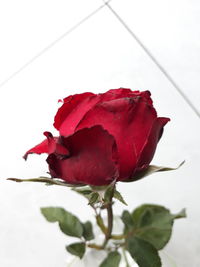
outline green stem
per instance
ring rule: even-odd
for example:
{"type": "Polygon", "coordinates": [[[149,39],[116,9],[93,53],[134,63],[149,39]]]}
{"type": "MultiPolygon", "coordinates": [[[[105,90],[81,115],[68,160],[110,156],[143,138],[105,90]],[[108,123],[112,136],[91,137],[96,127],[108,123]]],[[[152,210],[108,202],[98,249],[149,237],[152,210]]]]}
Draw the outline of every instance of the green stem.
{"type": "MultiPolygon", "coordinates": [[[[107,195],[105,198],[105,207],[107,211],[107,228],[99,212],[98,214],[95,208],[96,217],[96,220],[97,224],[100,228],[103,233],[104,233],[105,237],[102,245],[92,244],[88,244],[88,247],[93,248],[99,250],[105,250],[108,242],[111,239],[119,240],[124,239],[124,235],[123,234],[119,235],[112,235],[113,225],[113,204],[112,200],[114,195],[115,186],[114,182],[108,189],[109,190],[107,195]]],[[[105,195],[107,193],[106,191],[105,195]]],[[[94,208],[96,207],[92,207],[94,208]]]]}
{"type": "Polygon", "coordinates": [[[98,250],[102,250],[103,249],[101,245],[93,244],[94,243],[86,245],[90,248],[92,248],[98,250]]]}
{"type": "Polygon", "coordinates": [[[106,208],[107,210],[107,215],[108,221],[107,219],[108,223],[107,230],[105,234],[105,239],[103,243],[102,247],[105,248],[109,240],[110,238],[111,240],[113,225],[113,211],[112,204],[113,206],[112,200],[114,193],[114,187],[115,189],[114,185],[113,188],[109,198],[109,201],[106,208]]]}
{"type": "Polygon", "coordinates": [[[117,240],[121,240],[125,238],[126,236],[123,234],[119,234],[121,235],[113,235],[112,234],[111,239],[117,240]]]}

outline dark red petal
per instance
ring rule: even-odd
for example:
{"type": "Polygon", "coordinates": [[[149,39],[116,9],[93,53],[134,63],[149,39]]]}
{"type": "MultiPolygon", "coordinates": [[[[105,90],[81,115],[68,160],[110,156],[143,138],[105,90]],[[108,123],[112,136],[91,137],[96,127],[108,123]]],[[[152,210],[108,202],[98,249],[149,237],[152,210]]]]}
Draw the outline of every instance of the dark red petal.
{"type": "Polygon", "coordinates": [[[86,114],[75,130],[78,130],[95,125],[99,124],[105,129],[112,135],[113,135],[116,141],[119,154],[120,176],[120,180],[129,178],[135,170],[138,158],[151,129],[153,123],[157,116],[155,109],[140,97],[135,98],[122,98],[106,102],[101,103],[97,105],[91,110],[86,114]]]}
{"type": "Polygon", "coordinates": [[[77,132],[73,135],[62,139],[63,145],[67,147],[70,152],[70,156],[65,159],[60,159],[53,154],[48,157],[47,161],[49,164],[50,172],[53,177],[57,177],[63,179],[69,183],[76,184],[103,185],[108,184],[118,177],[117,165],[116,161],[117,157],[117,153],[116,144],[114,138],[105,130],[100,126],[95,126],[91,128],[86,128],[81,130],[77,132]]]}
{"type": "Polygon", "coordinates": [[[138,166],[137,171],[140,171],[146,169],[150,163],[154,155],[157,145],[158,142],[162,134],[163,130],[163,128],[170,119],[168,118],[163,118],[159,117],[161,118],[157,118],[153,124],[152,128],[142,150],[138,161],[138,166]]]}

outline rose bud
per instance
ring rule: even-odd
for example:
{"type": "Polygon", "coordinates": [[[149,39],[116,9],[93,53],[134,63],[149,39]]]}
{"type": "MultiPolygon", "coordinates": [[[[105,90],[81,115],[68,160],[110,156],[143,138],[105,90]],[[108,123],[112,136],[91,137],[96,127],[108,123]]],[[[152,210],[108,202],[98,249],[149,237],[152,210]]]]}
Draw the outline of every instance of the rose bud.
{"type": "Polygon", "coordinates": [[[33,153],[39,154],[44,153],[48,154],[47,161],[50,173],[53,178],[60,178],[71,184],[105,185],[114,181],[121,181],[134,180],[134,176],[148,167],[154,155],[158,142],[162,135],[164,125],[171,119],[162,117],[158,117],[155,109],[153,106],[149,91],[140,92],[122,88],[106,91],[108,92],[101,94],[85,93],[73,95],[68,97],[63,100],[63,105],[59,108],[55,118],[54,126],[59,132],[59,137],[53,137],[51,133],[45,132],[46,140],[31,149],[25,154],[24,158],[27,158],[28,154],[33,153]]]}

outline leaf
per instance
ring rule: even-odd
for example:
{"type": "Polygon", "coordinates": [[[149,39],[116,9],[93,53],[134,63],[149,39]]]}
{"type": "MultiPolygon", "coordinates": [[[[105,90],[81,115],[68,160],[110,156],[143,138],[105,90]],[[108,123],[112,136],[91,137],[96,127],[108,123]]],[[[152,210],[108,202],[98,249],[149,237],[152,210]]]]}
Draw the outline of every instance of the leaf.
{"type": "Polygon", "coordinates": [[[103,261],[100,265],[99,267],[118,267],[120,263],[121,259],[121,254],[120,256],[119,252],[115,251],[114,252],[110,252],[108,255],[103,261]]]}
{"type": "Polygon", "coordinates": [[[153,246],[153,245],[137,237],[132,236],[127,239],[127,249],[131,255],[134,260],[136,261],[139,266],[140,267],[161,267],[161,261],[157,251],[153,246]]]}
{"type": "Polygon", "coordinates": [[[130,213],[128,212],[130,211],[124,210],[122,214],[121,218],[125,226],[124,231],[124,233],[128,233],[126,232],[133,230],[134,226],[134,222],[132,217],[130,213]]]}
{"type": "Polygon", "coordinates": [[[60,227],[61,231],[67,235],[77,237],[81,237],[83,233],[83,227],[81,223],[78,218],[69,212],[62,208],[58,207],[44,207],[46,208],[41,208],[41,212],[47,220],[47,221],[52,222],[58,222],[60,227]]]}
{"type": "Polygon", "coordinates": [[[92,205],[99,202],[99,197],[100,197],[98,193],[96,192],[91,192],[93,193],[89,195],[89,203],[87,204],[92,205]]]}
{"type": "Polygon", "coordinates": [[[66,245],[66,250],[70,253],[74,255],[80,257],[78,258],[82,259],[85,253],[86,247],[85,243],[81,242],[82,243],[74,243],[67,246],[66,245]]]}
{"type": "Polygon", "coordinates": [[[94,239],[94,236],[92,227],[92,223],[89,221],[85,222],[87,223],[82,224],[83,228],[83,237],[86,238],[84,239],[88,241],[94,239]]]}
{"type": "Polygon", "coordinates": [[[175,218],[181,218],[185,217],[185,214],[183,210],[179,213],[174,215],[170,214],[169,210],[161,206],[155,205],[150,205],[146,204],[139,207],[132,213],[134,235],[142,239],[147,241],[152,244],[155,248],[159,250],[163,248],[168,242],[171,236],[173,223],[175,218]]]}
{"type": "Polygon", "coordinates": [[[157,172],[163,172],[167,171],[176,170],[180,168],[180,167],[186,162],[184,161],[180,163],[178,167],[174,168],[170,167],[158,166],[153,165],[149,165],[148,168],[143,171],[140,172],[134,175],[135,176],[131,179],[123,181],[126,182],[130,182],[135,181],[150,175],[157,172]]]}
{"type": "MultiPolygon", "coordinates": [[[[134,223],[134,227],[140,227],[140,221],[141,217],[143,214],[148,209],[157,207],[159,209],[160,206],[152,204],[144,204],[138,207],[132,212],[132,216],[134,223]]],[[[161,207],[161,210],[163,210],[163,207],[161,207]]]]}
{"type": "Polygon", "coordinates": [[[119,191],[115,190],[114,193],[114,198],[118,200],[123,203],[123,204],[127,206],[127,204],[119,191]]]}

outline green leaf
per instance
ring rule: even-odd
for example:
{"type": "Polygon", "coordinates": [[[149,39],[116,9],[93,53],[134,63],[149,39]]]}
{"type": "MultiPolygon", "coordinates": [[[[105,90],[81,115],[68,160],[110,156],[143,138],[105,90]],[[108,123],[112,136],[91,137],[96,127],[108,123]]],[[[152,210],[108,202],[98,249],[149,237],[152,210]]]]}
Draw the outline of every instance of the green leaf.
{"type": "Polygon", "coordinates": [[[92,223],[89,221],[85,222],[87,223],[82,224],[83,228],[83,237],[86,238],[84,239],[88,241],[94,239],[94,236],[92,227],[92,223]]]}
{"type": "Polygon", "coordinates": [[[124,210],[122,214],[121,218],[125,226],[124,231],[124,233],[128,233],[126,232],[133,230],[134,226],[134,222],[132,217],[130,213],[128,212],[130,211],[124,210]]]}
{"type": "Polygon", "coordinates": [[[121,258],[121,254],[120,256],[119,252],[115,251],[114,252],[110,252],[108,255],[103,261],[100,265],[99,267],[118,267],[120,263],[121,258]]]}
{"type": "Polygon", "coordinates": [[[92,205],[99,202],[99,194],[96,192],[91,192],[93,193],[89,195],[89,203],[87,204],[92,205]]]}
{"type": "Polygon", "coordinates": [[[147,211],[145,210],[150,209],[153,208],[151,209],[158,208],[160,210],[163,210],[163,208],[164,207],[160,206],[152,204],[144,204],[138,207],[132,212],[132,216],[134,223],[134,227],[140,227],[140,222],[142,215],[147,211]],[[159,208],[161,207],[161,209],[159,208]]]}
{"type": "Polygon", "coordinates": [[[131,236],[133,237],[129,237],[127,241],[127,249],[131,255],[134,260],[136,261],[139,266],[140,267],[161,267],[161,261],[157,251],[153,246],[153,245],[137,237],[131,236]]]}
{"type": "Polygon", "coordinates": [[[70,253],[74,255],[80,257],[78,258],[82,259],[85,253],[86,247],[85,243],[81,242],[82,243],[74,243],[67,246],[66,245],[66,250],[70,253]]]}
{"type": "Polygon", "coordinates": [[[185,217],[185,213],[182,211],[179,213],[174,215],[170,214],[169,210],[164,207],[156,205],[150,205],[146,204],[139,207],[132,213],[133,225],[134,231],[134,235],[142,239],[147,241],[152,244],[155,248],[159,250],[163,248],[168,242],[171,236],[174,219],[179,218],[185,217]]]}
{"type": "Polygon", "coordinates": [[[149,165],[149,167],[143,171],[142,171],[135,175],[134,176],[132,179],[125,180],[124,182],[130,182],[141,179],[154,173],[159,172],[164,172],[169,171],[176,170],[182,166],[182,165],[186,162],[184,161],[180,163],[178,167],[173,168],[171,167],[157,166],[153,165],[149,165]]]}
{"type": "Polygon", "coordinates": [[[41,208],[41,212],[46,219],[50,222],[58,222],[61,230],[64,233],[67,235],[77,237],[81,237],[83,233],[83,227],[81,223],[78,218],[69,212],[62,208],[58,207],[44,207],[46,208],[41,208]]]}
{"type": "Polygon", "coordinates": [[[118,200],[124,204],[124,205],[128,205],[127,204],[119,191],[115,190],[114,193],[114,198],[118,200]]]}

